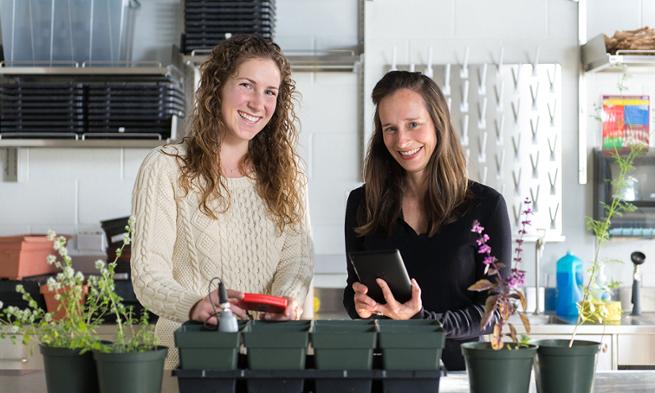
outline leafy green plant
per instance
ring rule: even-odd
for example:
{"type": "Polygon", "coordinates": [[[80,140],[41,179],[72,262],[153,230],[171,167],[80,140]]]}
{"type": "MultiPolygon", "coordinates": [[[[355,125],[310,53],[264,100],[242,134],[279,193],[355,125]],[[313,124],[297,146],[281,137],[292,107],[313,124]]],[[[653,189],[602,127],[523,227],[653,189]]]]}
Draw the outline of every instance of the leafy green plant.
{"type": "Polygon", "coordinates": [[[93,276],[89,278],[90,289],[89,294],[90,303],[95,304],[100,311],[115,318],[116,326],[114,341],[110,343],[97,341],[93,343],[92,349],[104,352],[141,352],[155,349],[157,342],[154,332],[148,321],[148,313],[144,310],[140,316],[136,316],[132,307],[126,307],[122,299],[115,291],[114,277],[117,259],[121,256],[125,247],[130,244],[133,234],[134,220],[130,217],[121,247],[116,252],[116,256],[113,262],[105,265],[101,260],[96,261],[96,268],[100,271],[100,276],[93,276]]]}
{"type": "Polygon", "coordinates": [[[54,231],[49,231],[48,237],[53,243],[53,248],[57,254],[48,256],[48,263],[55,266],[60,272],[47,280],[48,289],[55,293],[54,297],[58,302],[57,311],[63,314],[64,318],[54,319],[55,312],[48,312],[40,307],[36,301],[21,285],[17,285],[16,290],[28,304],[24,310],[14,306],[4,308],[0,305],[0,338],[8,337],[15,342],[20,335],[25,345],[35,339],[45,346],[79,350],[82,353],[91,350],[107,352],[123,352],[146,351],[154,349],[157,344],[153,329],[149,325],[148,314],[144,311],[140,316],[136,316],[132,307],[126,307],[122,299],[115,291],[115,275],[116,263],[126,246],[131,243],[133,220],[129,220],[121,247],[117,250],[115,260],[108,264],[101,260],[95,261],[99,274],[90,276],[86,281],[82,273],[73,269],[72,261],[66,247],[66,237],[57,235],[54,231]],[[109,316],[114,317],[116,324],[116,332],[113,343],[100,342],[96,333],[97,327],[109,316]]]}
{"type": "Polygon", "coordinates": [[[627,176],[634,168],[634,160],[645,151],[645,147],[641,145],[634,145],[626,149],[628,154],[622,154],[616,148],[612,154],[613,160],[619,171],[611,182],[612,194],[610,204],[603,204],[604,217],[597,219],[585,217],[586,228],[594,233],[595,241],[595,250],[587,281],[583,289],[583,298],[578,304],[578,318],[570,342],[571,346],[580,325],[586,323],[604,323],[609,313],[606,305],[594,296],[592,290],[602,263],[599,258],[602,247],[610,238],[610,232],[612,219],[625,213],[635,211],[636,207],[632,204],[620,198],[621,191],[625,189],[627,176]]]}
{"type": "Polygon", "coordinates": [[[16,292],[22,295],[22,299],[27,302],[27,307],[23,309],[14,306],[10,306],[0,310],[0,325],[3,329],[0,333],[0,338],[8,337],[15,342],[18,336],[22,336],[22,342],[27,345],[33,338],[46,346],[79,350],[83,352],[88,351],[96,340],[96,328],[102,321],[102,315],[87,306],[84,299],[87,289],[82,272],[73,270],[72,263],[66,247],[67,239],[63,236],[57,236],[54,231],[49,231],[48,239],[52,241],[56,255],[48,255],[47,263],[53,265],[60,271],[57,275],[48,279],[47,284],[48,290],[55,293],[54,297],[58,302],[57,310],[65,317],[54,319],[55,312],[48,312],[39,306],[35,299],[20,284],[16,286],[16,292]]]}

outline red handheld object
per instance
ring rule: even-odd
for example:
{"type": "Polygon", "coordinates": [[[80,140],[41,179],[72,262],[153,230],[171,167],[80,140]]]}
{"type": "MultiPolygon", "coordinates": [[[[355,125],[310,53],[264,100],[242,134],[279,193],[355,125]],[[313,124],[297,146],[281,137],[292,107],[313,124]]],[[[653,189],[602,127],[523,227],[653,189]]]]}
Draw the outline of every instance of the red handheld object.
{"type": "Polygon", "coordinates": [[[249,293],[243,293],[243,298],[240,302],[240,305],[244,308],[248,310],[276,313],[283,313],[289,303],[287,298],[270,295],[249,293]]]}

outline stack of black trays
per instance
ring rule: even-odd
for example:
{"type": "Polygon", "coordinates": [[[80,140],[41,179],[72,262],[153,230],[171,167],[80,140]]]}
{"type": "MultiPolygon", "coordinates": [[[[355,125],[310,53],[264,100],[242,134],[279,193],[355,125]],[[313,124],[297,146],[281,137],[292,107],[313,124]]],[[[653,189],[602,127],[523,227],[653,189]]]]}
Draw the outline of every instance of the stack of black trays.
{"type": "Polygon", "coordinates": [[[171,138],[172,116],[184,117],[185,103],[184,90],[180,81],[168,76],[123,76],[115,75],[104,77],[69,76],[21,78],[9,79],[0,83],[0,137],[7,138],[136,138],[161,139],[171,138]]]}
{"type": "Polygon", "coordinates": [[[52,137],[72,137],[83,132],[84,128],[84,101],[82,84],[71,81],[27,81],[19,79],[15,79],[0,83],[0,134],[18,137],[28,137],[36,134],[52,137]]]}
{"type": "Polygon", "coordinates": [[[87,125],[86,132],[92,134],[103,134],[110,136],[117,133],[133,134],[158,134],[166,137],[170,136],[172,116],[182,117],[184,113],[184,92],[177,84],[169,80],[160,80],[148,81],[137,80],[133,81],[118,81],[94,82],[85,84],[87,125]]]}
{"type": "Polygon", "coordinates": [[[265,38],[273,39],[275,28],[275,15],[276,11],[275,0],[185,0],[185,31],[182,35],[181,44],[182,52],[190,54],[193,50],[202,49],[206,50],[212,48],[218,43],[236,34],[258,34],[265,38]]]}

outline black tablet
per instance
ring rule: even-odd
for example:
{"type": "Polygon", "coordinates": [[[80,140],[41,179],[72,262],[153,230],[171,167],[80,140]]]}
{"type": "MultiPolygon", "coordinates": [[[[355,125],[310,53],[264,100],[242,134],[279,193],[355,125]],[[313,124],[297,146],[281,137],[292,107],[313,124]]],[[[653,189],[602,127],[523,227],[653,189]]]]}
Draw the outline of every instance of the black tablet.
{"type": "Polygon", "coordinates": [[[411,282],[400,253],[397,249],[392,250],[368,251],[349,252],[349,259],[360,282],[368,287],[368,296],[377,302],[382,304],[386,303],[381,289],[375,280],[378,278],[384,279],[389,286],[396,300],[402,303],[406,302],[411,299],[411,282]]]}

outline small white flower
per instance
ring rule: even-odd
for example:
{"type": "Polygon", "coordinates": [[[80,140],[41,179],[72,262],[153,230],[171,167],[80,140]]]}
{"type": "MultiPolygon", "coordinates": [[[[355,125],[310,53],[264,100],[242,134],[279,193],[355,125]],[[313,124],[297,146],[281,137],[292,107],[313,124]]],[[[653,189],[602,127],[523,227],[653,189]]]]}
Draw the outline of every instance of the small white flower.
{"type": "Polygon", "coordinates": [[[84,279],[84,278],[83,274],[79,271],[75,273],[75,279],[78,281],[83,281],[84,279]]]}
{"type": "Polygon", "coordinates": [[[53,277],[49,277],[47,280],[46,285],[47,283],[48,290],[52,291],[55,290],[55,285],[56,287],[57,283],[53,277]]]}
{"type": "Polygon", "coordinates": [[[57,258],[53,255],[48,255],[47,257],[47,261],[48,265],[53,265],[55,263],[56,259],[57,258]]]}
{"type": "Polygon", "coordinates": [[[54,298],[56,301],[60,301],[61,299],[61,294],[57,293],[58,294],[55,294],[54,298]]]}
{"type": "Polygon", "coordinates": [[[125,245],[129,245],[131,241],[129,233],[127,233],[123,235],[123,242],[125,245]]]}
{"type": "Polygon", "coordinates": [[[0,309],[2,309],[4,305],[2,301],[0,301],[0,309]]]}
{"type": "Polygon", "coordinates": [[[63,271],[64,277],[69,279],[74,277],[75,272],[72,267],[68,266],[66,266],[63,271]]]}
{"type": "Polygon", "coordinates": [[[52,317],[51,313],[46,313],[44,317],[44,320],[49,323],[50,322],[52,321],[52,317]]]}
{"type": "Polygon", "coordinates": [[[17,326],[13,326],[13,325],[9,327],[9,332],[12,334],[18,333],[19,329],[19,327],[17,326]]]}
{"type": "Polygon", "coordinates": [[[57,249],[57,250],[60,255],[61,256],[65,258],[68,254],[68,252],[66,248],[65,247],[61,247],[57,249]]]}
{"type": "Polygon", "coordinates": [[[17,284],[15,288],[16,293],[17,292],[21,292],[24,291],[24,288],[22,284],[17,284]]]}
{"type": "Polygon", "coordinates": [[[95,266],[97,270],[101,271],[105,268],[105,264],[103,260],[98,259],[95,263],[95,266]]]}
{"type": "Polygon", "coordinates": [[[49,241],[53,241],[54,240],[56,236],[56,232],[54,230],[50,229],[47,232],[47,238],[49,241]]]}

